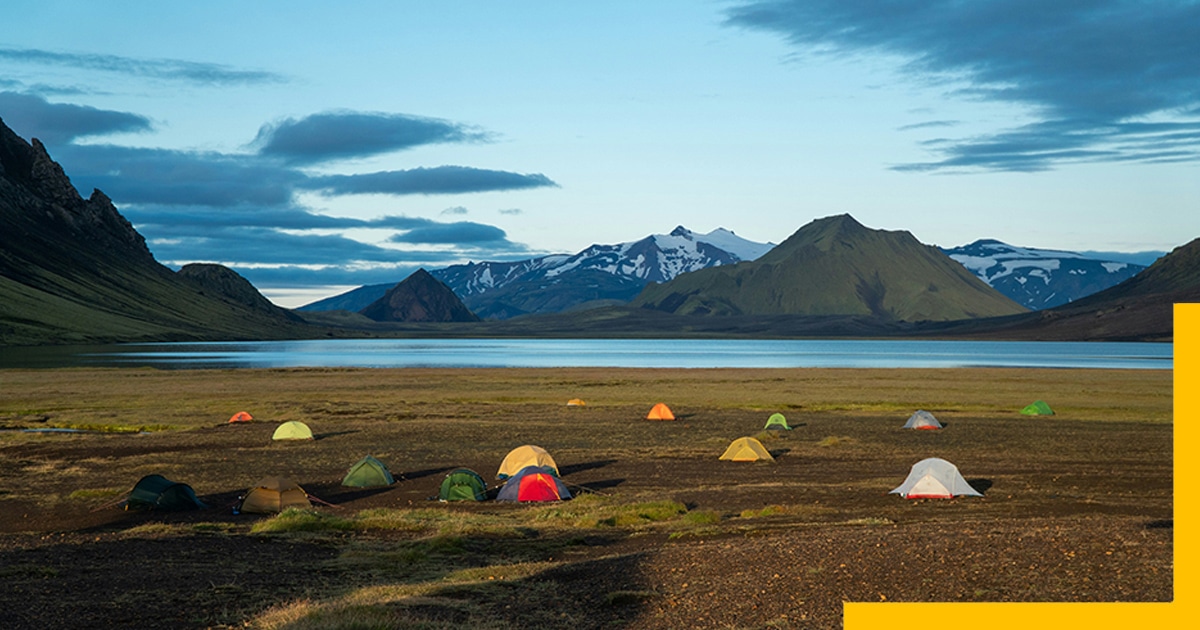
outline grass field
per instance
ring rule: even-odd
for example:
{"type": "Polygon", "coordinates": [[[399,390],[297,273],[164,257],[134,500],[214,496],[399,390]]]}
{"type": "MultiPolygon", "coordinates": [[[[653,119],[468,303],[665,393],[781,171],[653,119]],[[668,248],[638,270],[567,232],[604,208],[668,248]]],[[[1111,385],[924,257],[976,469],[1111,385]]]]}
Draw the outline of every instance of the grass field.
{"type": "Polygon", "coordinates": [[[0,370],[0,429],[80,429],[80,433],[0,431],[0,606],[6,627],[142,626],[312,628],[389,627],[837,627],[841,601],[1160,601],[1170,599],[1172,579],[1172,374],[1165,371],[984,369],[802,369],[690,370],[575,369],[420,370],[321,369],[166,371],[134,369],[0,370]],[[525,443],[549,449],[576,500],[544,505],[446,504],[430,501],[446,471],[465,465],[491,481],[506,452],[525,443]],[[920,458],[948,458],[985,497],[908,502],[888,493],[920,458]],[[315,496],[336,505],[270,517],[233,514],[231,506],[248,487],[267,475],[288,475],[315,496]],[[175,513],[129,513],[113,505],[142,476],[153,472],[191,485],[210,509],[175,513]],[[339,485],[348,467],[367,453],[385,461],[399,480],[388,488],[363,490],[339,485]],[[758,434],[777,461],[746,464],[716,461],[731,439],[758,434]],[[318,439],[297,443],[271,442],[273,428],[287,419],[307,422],[318,439]],[[933,412],[947,427],[936,432],[899,429],[916,408],[933,412]],[[667,402],[679,419],[673,423],[643,420],[654,402],[667,402]],[[1016,412],[1037,398],[1052,404],[1055,417],[1027,417],[1016,412]],[[762,426],[771,413],[784,412],[794,431],[763,433],[762,426]],[[240,409],[255,415],[253,423],[232,425],[225,421],[240,409]],[[569,398],[583,398],[586,407],[566,407],[569,398]]]}

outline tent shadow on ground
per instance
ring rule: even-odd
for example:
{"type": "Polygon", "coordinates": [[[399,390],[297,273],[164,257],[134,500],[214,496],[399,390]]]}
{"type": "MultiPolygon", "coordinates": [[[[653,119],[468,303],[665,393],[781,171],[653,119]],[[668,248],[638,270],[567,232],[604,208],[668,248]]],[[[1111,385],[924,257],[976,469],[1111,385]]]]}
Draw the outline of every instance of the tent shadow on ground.
{"type": "Polygon", "coordinates": [[[777,459],[781,456],[790,453],[792,449],[790,448],[779,448],[777,449],[769,449],[768,452],[772,457],[777,459]]]}
{"type": "Polygon", "coordinates": [[[974,478],[966,480],[969,485],[978,492],[985,495],[993,485],[993,481],[985,478],[974,478]]]}
{"type": "Polygon", "coordinates": [[[332,437],[357,433],[361,432],[361,430],[355,429],[347,430],[326,433],[314,434],[313,439],[316,440],[320,440],[332,437]]]}
{"type": "Polygon", "coordinates": [[[579,488],[585,491],[598,492],[616,487],[625,482],[626,478],[615,478],[578,484],[574,483],[566,482],[569,488],[573,490],[579,488]]]}
{"type": "Polygon", "coordinates": [[[392,473],[398,483],[403,480],[412,480],[448,472],[459,467],[440,467],[408,472],[392,473]]]}
{"type": "Polygon", "coordinates": [[[330,497],[335,499],[340,502],[346,502],[366,498],[392,490],[396,484],[395,483],[385,486],[377,486],[358,488],[343,492],[339,490],[349,488],[346,486],[323,486],[323,491],[328,493],[330,497]]]}
{"type": "Polygon", "coordinates": [[[617,462],[617,459],[607,459],[564,466],[559,469],[560,477],[580,472],[601,468],[617,462]]]}

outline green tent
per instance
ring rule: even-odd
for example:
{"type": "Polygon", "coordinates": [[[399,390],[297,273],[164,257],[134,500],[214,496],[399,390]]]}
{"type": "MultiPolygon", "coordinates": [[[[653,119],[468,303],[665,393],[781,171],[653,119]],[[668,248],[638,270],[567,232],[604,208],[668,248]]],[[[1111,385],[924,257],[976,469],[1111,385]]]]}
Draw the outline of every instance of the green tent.
{"type": "Polygon", "coordinates": [[[135,485],[125,502],[125,509],[130,510],[141,509],[170,510],[202,509],[208,507],[199,500],[191,487],[185,484],[171,481],[157,474],[152,474],[144,477],[135,485]]]}
{"type": "Polygon", "coordinates": [[[1033,403],[1023,408],[1020,413],[1026,415],[1054,415],[1054,412],[1047,403],[1042,400],[1038,400],[1033,403]]]}
{"type": "Polygon", "coordinates": [[[311,430],[305,423],[298,421],[289,421],[279,425],[275,431],[272,438],[274,440],[296,440],[315,439],[311,430]]]}
{"type": "Polygon", "coordinates": [[[361,487],[374,487],[390,485],[396,481],[384,463],[368,454],[351,467],[342,482],[342,486],[361,487]]]}
{"type": "Polygon", "coordinates": [[[793,430],[788,424],[784,415],[780,413],[773,413],[768,419],[763,429],[784,430],[793,430]]]}
{"type": "Polygon", "coordinates": [[[461,468],[453,471],[446,476],[441,485],[438,497],[440,501],[451,501],[468,500],[481,501],[486,499],[487,487],[481,476],[469,469],[461,468]]]}

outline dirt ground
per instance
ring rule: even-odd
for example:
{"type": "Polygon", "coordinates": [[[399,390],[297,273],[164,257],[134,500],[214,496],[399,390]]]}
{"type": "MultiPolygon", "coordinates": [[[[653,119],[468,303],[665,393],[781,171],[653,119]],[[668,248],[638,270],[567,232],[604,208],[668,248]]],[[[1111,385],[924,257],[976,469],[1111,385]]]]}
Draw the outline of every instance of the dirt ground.
{"type": "Polygon", "coordinates": [[[1169,601],[1172,597],[1173,549],[1171,382],[1170,372],[1086,370],[576,370],[68,370],[0,372],[0,474],[0,628],[237,627],[839,628],[844,601],[1169,601]],[[491,482],[505,453],[524,443],[549,449],[570,489],[609,504],[672,500],[688,513],[662,525],[537,526],[555,506],[431,502],[446,472],[468,466],[491,482]],[[267,475],[287,475],[332,507],[317,506],[322,514],[350,516],[372,509],[433,510],[516,523],[510,533],[449,538],[402,530],[250,532],[265,516],[233,513],[238,495],[267,475]],[[984,497],[909,501],[888,493],[920,458],[949,459],[984,497]],[[153,472],[191,485],[209,509],[170,513],[125,511],[115,503],[142,476],[153,472]],[[367,453],[385,461],[399,480],[387,488],[361,489],[339,485],[348,467],[367,453]],[[731,439],[760,434],[775,462],[733,463],[716,460],[731,439]],[[317,436],[312,442],[273,442],[270,435],[281,420],[304,420],[317,436]],[[947,425],[941,432],[900,429],[917,407],[931,411],[947,425]],[[1057,408],[1055,417],[1023,417],[1015,411],[1037,397],[1057,408]],[[680,418],[673,423],[643,420],[652,403],[666,401],[680,418]],[[767,415],[786,413],[791,432],[761,433],[767,415]],[[242,408],[256,415],[252,423],[228,424],[224,420],[242,408]],[[90,428],[84,433],[14,431],[69,426],[90,428]],[[122,426],[153,429],[135,433],[106,433],[122,426]],[[574,396],[589,401],[585,408],[564,406],[574,396]]]}

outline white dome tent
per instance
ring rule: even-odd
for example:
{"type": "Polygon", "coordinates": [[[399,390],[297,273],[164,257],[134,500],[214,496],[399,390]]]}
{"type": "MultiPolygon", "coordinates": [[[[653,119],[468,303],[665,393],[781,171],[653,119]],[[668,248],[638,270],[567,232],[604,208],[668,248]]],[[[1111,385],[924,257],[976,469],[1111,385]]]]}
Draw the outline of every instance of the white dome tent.
{"type": "Polygon", "coordinates": [[[919,429],[934,430],[943,428],[943,426],[931,413],[924,410],[918,410],[910,416],[903,428],[908,429],[919,429]]]}
{"type": "Polygon", "coordinates": [[[898,494],[907,499],[936,498],[951,498],[955,496],[984,496],[966,482],[954,464],[939,458],[927,458],[914,464],[908,476],[900,486],[890,491],[891,494],[898,494]]]}

